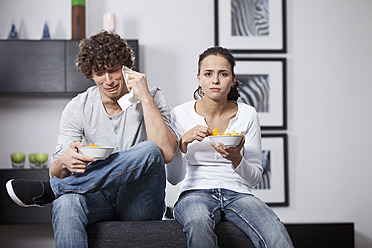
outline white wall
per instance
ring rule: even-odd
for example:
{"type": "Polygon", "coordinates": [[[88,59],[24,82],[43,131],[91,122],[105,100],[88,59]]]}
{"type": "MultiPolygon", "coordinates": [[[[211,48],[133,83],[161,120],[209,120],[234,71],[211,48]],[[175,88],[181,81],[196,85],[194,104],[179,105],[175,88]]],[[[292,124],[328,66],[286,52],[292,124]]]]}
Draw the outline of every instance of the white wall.
{"type": "MultiPolygon", "coordinates": [[[[372,247],[372,217],[368,210],[372,208],[372,200],[368,190],[372,188],[371,163],[368,156],[372,137],[372,114],[368,107],[372,105],[371,91],[372,45],[372,33],[369,29],[372,17],[369,13],[372,8],[372,0],[312,0],[287,0],[288,54],[270,55],[261,55],[267,57],[284,57],[288,59],[288,123],[289,147],[289,187],[290,207],[273,208],[284,222],[355,222],[356,247],[372,247]]],[[[163,0],[153,1],[87,0],[87,36],[102,28],[102,13],[111,12],[116,14],[117,32],[125,38],[140,40],[141,71],[146,73],[150,84],[160,86],[166,94],[171,107],[191,99],[196,85],[195,75],[198,55],[208,47],[214,45],[213,1],[190,0],[186,1],[163,0]]],[[[0,168],[10,168],[9,153],[17,150],[26,152],[43,151],[52,152],[57,138],[60,113],[70,98],[34,97],[0,97],[0,133],[1,141],[0,158],[2,162],[0,168]]],[[[20,0],[1,0],[0,5],[0,39],[6,39],[12,22],[16,24],[21,39],[40,39],[44,22],[48,22],[50,32],[53,39],[71,39],[70,1],[60,0],[49,1],[45,0],[24,1],[20,0]]],[[[177,188],[169,187],[167,200],[170,205],[176,200],[177,188]]],[[[22,231],[27,231],[27,227],[21,226],[22,231]]],[[[8,229],[1,227],[2,232],[8,229]]]]}

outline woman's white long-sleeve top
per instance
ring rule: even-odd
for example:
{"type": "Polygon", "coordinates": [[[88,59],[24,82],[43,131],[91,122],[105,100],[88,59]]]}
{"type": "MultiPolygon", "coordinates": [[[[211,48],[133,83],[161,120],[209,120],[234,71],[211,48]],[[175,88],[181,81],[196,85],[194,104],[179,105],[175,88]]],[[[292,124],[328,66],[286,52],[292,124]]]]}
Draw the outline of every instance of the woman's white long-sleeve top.
{"type": "MultiPolygon", "coordinates": [[[[256,110],[253,107],[237,101],[238,109],[236,116],[231,119],[226,130],[219,130],[225,133],[239,132],[245,136],[245,143],[241,152],[243,159],[235,169],[230,161],[222,157],[218,152],[214,150],[210,143],[210,139],[207,136],[202,142],[194,141],[187,146],[187,153],[183,154],[178,148],[174,161],[166,165],[167,175],[167,179],[171,184],[175,185],[182,181],[180,193],[188,190],[199,189],[223,188],[243,193],[250,193],[252,187],[256,185],[261,179],[263,170],[261,164],[262,160],[261,139],[260,125],[256,110]]],[[[171,117],[171,126],[180,138],[188,131],[197,125],[208,126],[204,118],[196,113],[195,108],[196,101],[190,101],[176,107],[172,110],[171,117]]]]}

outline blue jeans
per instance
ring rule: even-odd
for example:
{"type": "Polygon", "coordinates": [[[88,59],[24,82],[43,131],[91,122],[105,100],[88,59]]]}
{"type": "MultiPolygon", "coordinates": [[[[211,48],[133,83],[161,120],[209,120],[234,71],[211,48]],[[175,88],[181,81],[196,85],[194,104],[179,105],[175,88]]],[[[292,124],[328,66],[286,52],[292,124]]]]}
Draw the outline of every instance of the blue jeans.
{"type": "Polygon", "coordinates": [[[225,189],[202,189],[198,190],[187,191],[181,194],[175,206],[174,217],[183,227],[183,231],[186,233],[188,246],[193,248],[198,247],[207,248],[218,247],[217,237],[214,232],[215,227],[221,220],[231,222],[250,237],[255,247],[278,247],[282,248],[289,247],[294,247],[285,227],[273,211],[267,205],[257,198],[250,194],[244,194],[225,189]]]}
{"type": "Polygon", "coordinates": [[[52,188],[57,198],[53,203],[53,210],[52,221],[57,248],[73,247],[75,248],[88,247],[87,240],[86,226],[98,221],[117,220],[139,221],[146,220],[161,220],[165,209],[165,177],[164,162],[159,149],[155,143],[147,141],[136,145],[127,150],[112,154],[109,158],[103,161],[97,161],[89,164],[84,174],[74,174],[63,179],[59,179],[55,177],[50,180],[52,188]]]}

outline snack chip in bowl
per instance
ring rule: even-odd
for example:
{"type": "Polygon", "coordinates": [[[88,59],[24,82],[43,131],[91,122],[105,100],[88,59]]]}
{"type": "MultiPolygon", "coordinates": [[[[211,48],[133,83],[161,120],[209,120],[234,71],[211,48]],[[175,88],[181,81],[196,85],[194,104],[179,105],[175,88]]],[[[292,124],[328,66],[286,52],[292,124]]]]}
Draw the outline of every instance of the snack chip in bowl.
{"type": "Polygon", "coordinates": [[[103,146],[98,146],[95,144],[90,143],[89,147],[101,147],[103,146]]]}
{"type": "Polygon", "coordinates": [[[82,147],[78,147],[78,149],[81,154],[96,158],[98,160],[105,160],[110,155],[114,148],[112,147],[106,147],[100,146],[93,144],[88,145],[90,146],[82,147]]]}
{"type": "Polygon", "coordinates": [[[220,142],[224,144],[225,146],[230,147],[234,147],[238,146],[241,141],[243,137],[244,136],[240,133],[234,131],[231,133],[219,133],[219,132],[218,128],[215,128],[212,132],[212,134],[208,136],[213,142],[217,144],[220,142]]]}
{"type": "Polygon", "coordinates": [[[243,135],[240,133],[238,133],[234,131],[231,133],[219,133],[219,130],[220,129],[216,128],[212,131],[212,134],[208,136],[223,136],[238,135],[243,135]]]}

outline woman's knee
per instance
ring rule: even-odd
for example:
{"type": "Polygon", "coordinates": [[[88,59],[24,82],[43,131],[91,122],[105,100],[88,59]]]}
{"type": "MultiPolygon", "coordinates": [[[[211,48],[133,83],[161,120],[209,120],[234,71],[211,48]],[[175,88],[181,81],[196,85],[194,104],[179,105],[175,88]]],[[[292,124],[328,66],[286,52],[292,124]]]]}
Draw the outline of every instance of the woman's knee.
{"type": "Polygon", "coordinates": [[[178,219],[186,225],[186,224],[194,226],[213,226],[216,220],[218,222],[220,218],[218,214],[220,212],[211,210],[207,205],[203,204],[203,202],[196,202],[193,196],[187,197],[181,200],[176,204],[174,212],[176,218],[178,219]]]}
{"type": "Polygon", "coordinates": [[[203,214],[204,211],[194,211],[178,212],[176,208],[174,214],[176,220],[183,226],[183,230],[187,235],[188,239],[188,243],[194,243],[199,244],[206,242],[210,244],[203,247],[216,247],[213,245],[216,241],[214,230],[216,225],[216,221],[211,213],[207,213],[203,214]]]}

